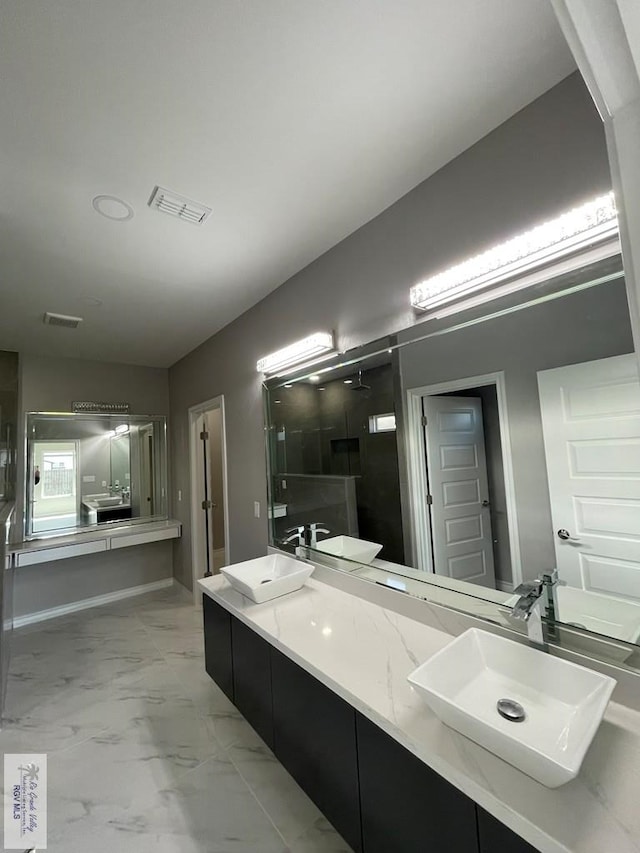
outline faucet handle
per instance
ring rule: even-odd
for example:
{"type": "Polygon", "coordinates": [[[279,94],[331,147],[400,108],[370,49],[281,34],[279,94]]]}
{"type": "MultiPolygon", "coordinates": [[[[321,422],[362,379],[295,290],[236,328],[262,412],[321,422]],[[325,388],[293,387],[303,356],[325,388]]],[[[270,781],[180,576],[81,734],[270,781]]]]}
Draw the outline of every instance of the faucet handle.
{"type": "Polygon", "coordinates": [[[303,533],[305,529],[305,525],[299,525],[286,529],[285,532],[287,534],[297,533],[301,534],[303,533]]]}
{"type": "Polygon", "coordinates": [[[544,571],[537,577],[543,584],[547,585],[566,586],[568,582],[560,579],[558,569],[554,567],[554,569],[544,571]]]}

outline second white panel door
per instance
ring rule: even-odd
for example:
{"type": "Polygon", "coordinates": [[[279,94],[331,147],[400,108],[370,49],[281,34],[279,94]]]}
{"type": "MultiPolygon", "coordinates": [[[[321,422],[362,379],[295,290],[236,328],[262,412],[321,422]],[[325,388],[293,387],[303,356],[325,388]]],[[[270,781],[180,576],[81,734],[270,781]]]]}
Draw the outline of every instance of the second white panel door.
{"type": "Polygon", "coordinates": [[[495,588],[495,577],[489,503],[488,483],[481,400],[473,397],[427,396],[423,398],[423,409],[426,417],[425,436],[429,485],[431,497],[431,519],[434,572],[438,574],[495,588]]]}

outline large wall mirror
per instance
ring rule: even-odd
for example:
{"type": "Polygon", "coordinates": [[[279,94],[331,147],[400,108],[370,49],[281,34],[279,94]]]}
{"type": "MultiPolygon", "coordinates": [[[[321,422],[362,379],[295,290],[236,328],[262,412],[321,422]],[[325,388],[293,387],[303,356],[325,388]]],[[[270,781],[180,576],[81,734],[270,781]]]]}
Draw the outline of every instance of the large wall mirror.
{"type": "Polygon", "coordinates": [[[166,420],[164,416],[28,413],[26,424],[27,460],[25,496],[25,538],[60,535],[127,521],[146,521],[167,518],[166,420]]]}
{"type": "Polygon", "coordinates": [[[621,640],[620,660],[629,655],[624,644],[640,644],[640,388],[621,260],[618,255],[574,268],[479,307],[422,324],[305,373],[268,381],[265,385],[270,465],[271,541],[283,549],[296,547],[299,525],[313,525],[307,546],[340,559],[341,566],[367,579],[419,595],[425,581],[508,606],[514,590],[521,582],[556,567],[560,573],[559,608],[562,623],[621,640]],[[369,549],[351,539],[374,543],[369,549]]]}

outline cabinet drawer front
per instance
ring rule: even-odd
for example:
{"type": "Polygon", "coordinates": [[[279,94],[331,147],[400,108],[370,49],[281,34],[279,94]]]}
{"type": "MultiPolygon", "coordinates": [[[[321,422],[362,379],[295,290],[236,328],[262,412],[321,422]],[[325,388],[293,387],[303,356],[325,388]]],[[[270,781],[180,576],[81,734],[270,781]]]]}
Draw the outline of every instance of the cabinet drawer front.
{"type": "Polygon", "coordinates": [[[16,563],[18,567],[22,567],[42,563],[70,558],[89,554],[102,552],[107,550],[107,544],[106,540],[91,540],[86,542],[64,546],[60,546],[27,552],[19,552],[16,556],[16,563]]]}
{"type": "Polygon", "coordinates": [[[481,808],[477,806],[480,853],[536,853],[535,848],[481,808]]]}
{"type": "Polygon", "coordinates": [[[233,674],[231,636],[231,614],[206,595],[203,595],[204,642],[205,646],[205,665],[206,671],[232,702],[234,701],[233,688],[233,674]]]}
{"type": "Polygon", "coordinates": [[[361,841],[355,731],[355,712],[352,707],[281,653],[272,648],[272,679],[274,726],[274,753],[342,836],[357,851],[361,850],[361,841]]]}
{"type": "Polygon", "coordinates": [[[475,807],[473,802],[366,718],[357,713],[357,736],[362,818],[363,846],[366,853],[465,853],[478,853],[475,807]]]}
{"type": "Polygon", "coordinates": [[[234,701],[238,709],[256,731],[269,746],[273,748],[273,723],[271,681],[271,666],[270,645],[262,638],[236,618],[232,618],[231,624],[233,667],[234,701]]]}

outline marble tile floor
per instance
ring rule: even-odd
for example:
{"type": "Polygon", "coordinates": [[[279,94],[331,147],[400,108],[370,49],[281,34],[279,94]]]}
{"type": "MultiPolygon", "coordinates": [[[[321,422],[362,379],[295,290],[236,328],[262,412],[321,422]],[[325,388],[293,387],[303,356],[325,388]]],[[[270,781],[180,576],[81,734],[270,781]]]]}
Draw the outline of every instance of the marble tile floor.
{"type": "Polygon", "coordinates": [[[204,671],[202,615],[178,590],[170,589],[14,631],[5,724],[0,737],[2,752],[43,752],[48,754],[48,851],[72,853],[348,853],[349,848],[204,671]]]}

